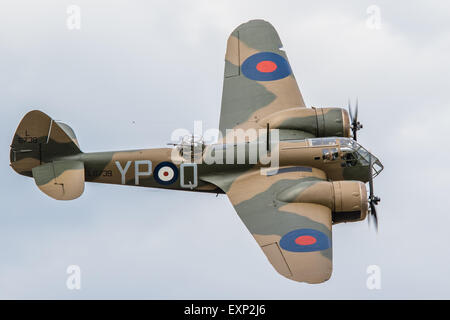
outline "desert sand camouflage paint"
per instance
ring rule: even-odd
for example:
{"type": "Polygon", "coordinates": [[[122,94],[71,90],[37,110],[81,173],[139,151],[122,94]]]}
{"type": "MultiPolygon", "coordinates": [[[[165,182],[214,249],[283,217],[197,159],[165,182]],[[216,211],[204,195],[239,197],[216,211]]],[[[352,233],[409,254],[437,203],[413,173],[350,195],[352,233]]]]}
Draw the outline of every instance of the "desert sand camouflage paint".
{"type": "Polygon", "coordinates": [[[367,161],[357,160],[353,149],[349,149],[350,123],[347,111],[340,108],[307,108],[301,94],[278,35],[271,24],[262,20],[252,20],[237,27],[229,37],[226,52],[220,127],[222,134],[228,129],[258,130],[257,139],[266,139],[273,128],[279,131],[279,139],[265,151],[270,155],[277,153],[277,164],[263,162],[262,154],[252,155],[249,143],[256,137],[237,139],[226,146],[227,138],[214,145],[202,146],[194,161],[181,152],[182,148],[162,148],[122,151],[82,153],[74,132],[68,125],[53,120],[41,111],[31,111],[24,116],[17,129],[11,145],[10,160],[11,166],[17,173],[34,178],[39,189],[54,199],[69,200],[79,197],[84,192],[84,183],[89,182],[181,190],[197,192],[226,193],[239,216],[260,246],[263,252],[279,273],[292,280],[313,283],[325,282],[332,274],[332,225],[341,222],[353,222],[365,219],[368,211],[368,200],[365,185],[371,174],[367,161]],[[237,160],[237,150],[243,150],[241,161],[237,160]],[[333,137],[326,140],[308,139],[317,137],[333,137]],[[224,161],[210,162],[213,156],[224,161]]]}

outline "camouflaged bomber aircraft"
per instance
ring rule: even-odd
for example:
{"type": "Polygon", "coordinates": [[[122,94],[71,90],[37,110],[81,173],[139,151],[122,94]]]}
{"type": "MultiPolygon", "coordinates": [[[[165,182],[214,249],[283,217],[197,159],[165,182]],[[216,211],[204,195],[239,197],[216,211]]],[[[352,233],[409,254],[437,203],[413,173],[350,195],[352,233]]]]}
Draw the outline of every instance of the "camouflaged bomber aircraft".
{"type": "Polygon", "coordinates": [[[85,181],[157,188],[226,194],[240,217],[276,270],[282,275],[292,280],[311,283],[320,283],[330,278],[332,270],[332,224],[364,220],[369,212],[376,218],[375,206],[380,199],[373,195],[373,179],[383,168],[379,160],[356,142],[356,133],[362,126],[357,120],[357,106],[353,114],[342,108],[306,108],[278,34],[270,23],[262,20],[253,20],[239,26],[231,33],[227,44],[220,124],[220,131],[224,132],[228,129],[258,129],[266,134],[267,141],[276,128],[280,139],[274,144],[265,143],[268,154],[278,151],[278,166],[274,168],[257,157],[256,162],[206,163],[208,155],[223,160],[228,153],[236,161],[235,151],[244,145],[246,161],[250,156],[250,139],[206,145],[193,139],[168,148],[110,152],[82,153],[73,130],[67,125],[52,119],[41,111],[32,111],[26,114],[19,125],[12,142],[10,156],[11,166],[17,173],[34,178],[39,189],[52,198],[60,200],[73,200],[83,194],[85,181]],[[369,182],[370,192],[367,196],[365,182],[369,182]]]}

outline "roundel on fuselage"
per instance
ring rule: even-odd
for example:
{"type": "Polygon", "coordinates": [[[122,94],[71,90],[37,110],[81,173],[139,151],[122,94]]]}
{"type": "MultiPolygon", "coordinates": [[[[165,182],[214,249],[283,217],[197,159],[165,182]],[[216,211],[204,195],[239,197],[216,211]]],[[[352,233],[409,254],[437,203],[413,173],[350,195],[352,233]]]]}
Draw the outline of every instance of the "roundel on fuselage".
{"type": "Polygon", "coordinates": [[[155,180],[160,184],[164,185],[168,185],[174,183],[178,178],[178,170],[176,166],[172,163],[170,162],[160,162],[155,168],[153,174],[155,180]]]}

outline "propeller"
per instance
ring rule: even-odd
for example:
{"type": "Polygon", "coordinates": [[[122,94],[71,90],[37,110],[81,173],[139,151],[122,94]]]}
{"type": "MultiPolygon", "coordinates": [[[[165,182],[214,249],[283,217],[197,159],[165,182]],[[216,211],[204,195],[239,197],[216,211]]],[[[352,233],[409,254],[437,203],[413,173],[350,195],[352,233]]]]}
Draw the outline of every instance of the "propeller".
{"type": "Polygon", "coordinates": [[[363,128],[363,126],[358,120],[358,99],[356,99],[356,103],[354,113],[354,115],[351,107],[350,98],[348,101],[348,107],[351,123],[351,129],[353,134],[353,138],[356,142],[357,140],[357,131],[363,128]]]}
{"type": "Polygon", "coordinates": [[[372,170],[372,156],[369,152],[369,195],[368,199],[370,208],[369,225],[370,223],[371,216],[373,217],[376,231],[378,231],[378,219],[376,209],[376,205],[380,202],[380,198],[374,195],[373,179],[372,170]]]}

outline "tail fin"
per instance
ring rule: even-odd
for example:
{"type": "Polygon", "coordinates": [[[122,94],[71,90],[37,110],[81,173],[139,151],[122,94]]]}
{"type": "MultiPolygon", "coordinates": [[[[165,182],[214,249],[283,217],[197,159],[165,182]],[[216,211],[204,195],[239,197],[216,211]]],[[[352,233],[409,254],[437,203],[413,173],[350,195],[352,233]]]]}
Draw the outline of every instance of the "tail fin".
{"type": "Polygon", "coordinates": [[[10,158],[11,166],[17,173],[34,178],[36,183],[41,190],[48,195],[56,199],[64,200],[73,199],[81,195],[84,189],[84,167],[83,162],[63,160],[62,157],[79,154],[81,153],[74,131],[67,125],[63,123],[55,121],[43,112],[34,110],[27,113],[21,121],[16,131],[11,145],[10,158]]]}

